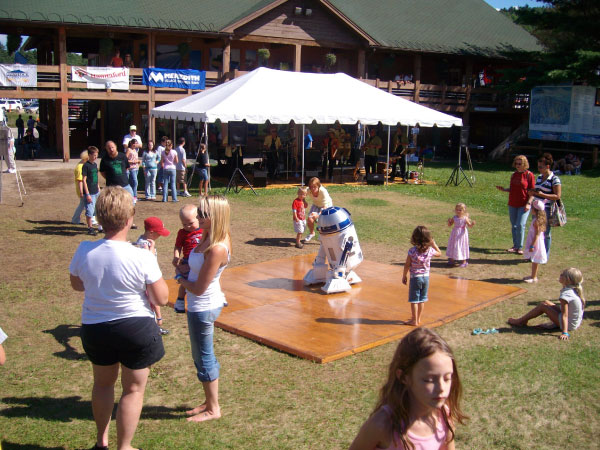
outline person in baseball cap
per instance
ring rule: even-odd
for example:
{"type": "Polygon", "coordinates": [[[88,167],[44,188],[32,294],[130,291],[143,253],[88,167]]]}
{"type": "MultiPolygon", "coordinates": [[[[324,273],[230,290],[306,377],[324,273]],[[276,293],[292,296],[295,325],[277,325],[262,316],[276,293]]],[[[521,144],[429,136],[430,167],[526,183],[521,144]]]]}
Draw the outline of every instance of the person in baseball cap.
{"type": "Polygon", "coordinates": [[[165,236],[165,237],[170,235],[170,231],[164,227],[163,222],[157,217],[151,217],[145,218],[144,225],[146,233],[150,232],[157,233],[161,236],[165,236]]]}
{"type": "MultiPolygon", "coordinates": [[[[160,236],[170,236],[170,231],[164,227],[163,222],[157,217],[152,216],[145,219],[144,224],[145,232],[137,240],[134,245],[140,248],[146,249],[156,256],[157,256],[156,241],[160,236]]],[[[161,335],[165,335],[169,334],[169,330],[162,328],[163,322],[162,315],[160,306],[151,303],[150,305],[155,315],[155,319],[161,335]]]]}

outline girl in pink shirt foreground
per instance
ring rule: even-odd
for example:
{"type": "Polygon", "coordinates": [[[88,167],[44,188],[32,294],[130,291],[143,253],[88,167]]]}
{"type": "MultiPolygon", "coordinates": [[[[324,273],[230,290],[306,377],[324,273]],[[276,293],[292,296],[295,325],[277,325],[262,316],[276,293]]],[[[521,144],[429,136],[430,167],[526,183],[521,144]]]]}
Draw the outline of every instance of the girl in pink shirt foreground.
{"type": "Polygon", "coordinates": [[[454,449],[455,422],[463,423],[467,417],[460,410],[461,385],[453,353],[447,343],[435,332],[426,328],[417,328],[404,337],[399,344],[389,367],[388,380],[381,389],[379,399],[373,412],[363,425],[349,450],[398,449],[430,450],[435,449],[454,449]]]}

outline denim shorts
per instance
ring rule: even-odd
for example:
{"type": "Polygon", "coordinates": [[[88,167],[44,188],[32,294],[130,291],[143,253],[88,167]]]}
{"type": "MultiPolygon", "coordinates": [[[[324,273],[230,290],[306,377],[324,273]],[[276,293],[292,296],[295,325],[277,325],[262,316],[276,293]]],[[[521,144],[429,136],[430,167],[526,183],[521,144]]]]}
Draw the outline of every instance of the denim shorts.
{"type": "Polygon", "coordinates": [[[214,323],[220,314],[222,307],[214,309],[200,312],[187,312],[187,316],[189,333],[191,343],[192,355],[197,371],[198,379],[202,382],[208,382],[213,381],[219,378],[220,369],[220,365],[216,358],[213,345],[214,323]]]}
{"type": "Polygon", "coordinates": [[[86,212],[86,217],[94,217],[95,213],[95,206],[99,193],[95,193],[97,194],[90,194],[92,201],[89,203],[86,202],[85,208],[86,212]]]}
{"type": "Polygon", "coordinates": [[[426,302],[428,298],[429,276],[417,276],[410,278],[409,289],[409,303],[421,303],[426,302]]]}
{"type": "Polygon", "coordinates": [[[208,181],[209,179],[208,173],[207,169],[203,168],[198,168],[197,171],[200,180],[203,181],[208,181]]]}
{"type": "Polygon", "coordinates": [[[96,365],[105,366],[120,363],[129,369],[136,370],[146,368],[162,359],[165,353],[160,331],[154,319],[150,317],[133,317],[95,324],[83,324],[81,328],[81,338],[84,350],[91,362],[96,365]]]}

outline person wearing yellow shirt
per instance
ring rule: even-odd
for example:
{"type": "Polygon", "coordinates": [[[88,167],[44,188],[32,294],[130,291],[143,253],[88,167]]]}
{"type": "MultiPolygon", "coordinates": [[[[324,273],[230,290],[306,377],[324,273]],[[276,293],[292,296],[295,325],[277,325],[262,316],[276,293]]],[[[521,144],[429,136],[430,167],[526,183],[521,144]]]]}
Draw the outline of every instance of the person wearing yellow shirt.
{"type": "Polygon", "coordinates": [[[267,157],[267,161],[268,177],[274,180],[278,165],[278,153],[282,145],[281,140],[277,134],[277,130],[274,126],[270,130],[270,134],[266,136],[264,141],[263,146],[266,151],[267,157]]]}
{"type": "Polygon", "coordinates": [[[365,151],[365,172],[367,177],[371,173],[375,174],[377,171],[377,164],[379,152],[382,146],[381,138],[377,136],[375,127],[370,127],[370,136],[366,143],[364,147],[365,151]]]}

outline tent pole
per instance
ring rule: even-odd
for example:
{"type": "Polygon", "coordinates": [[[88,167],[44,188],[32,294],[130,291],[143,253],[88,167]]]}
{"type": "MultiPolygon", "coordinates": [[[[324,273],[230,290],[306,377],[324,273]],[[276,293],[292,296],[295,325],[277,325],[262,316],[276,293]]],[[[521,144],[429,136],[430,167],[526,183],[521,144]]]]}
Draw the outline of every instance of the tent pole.
{"type": "MultiPolygon", "coordinates": [[[[208,124],[205,118],[204,125],[204,132],[205,144],[207,155],[210,163],[210,155],[208,151],[208,124]]],[[[208,190],[212,190],[211,181],[211,167],[209,162],[208,172],[209,178],[209,183],[208,190]]]]}
{"type": "Polygon", "coordinates": [[[388,132],[387,149],[387,153],[386,170],[385,179],[385,183],[386,187],[388,185],[389,175],[388,170],[389,172],[390,154],[390,130],[391,128],[389,124],[388,126],[388,132]]]}
{"type": "Polygon", "coordinates": [[[305,158],[304,160],[305,154],[304,138],[305,132],[305,125],[303,122],[302,127],[302,133],[300,141],[302,146],[302,170],[301,185],[304,186],[305,166],[304,168],[305,158]]]}

